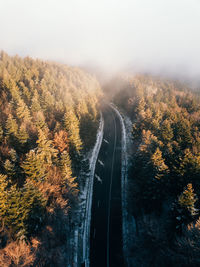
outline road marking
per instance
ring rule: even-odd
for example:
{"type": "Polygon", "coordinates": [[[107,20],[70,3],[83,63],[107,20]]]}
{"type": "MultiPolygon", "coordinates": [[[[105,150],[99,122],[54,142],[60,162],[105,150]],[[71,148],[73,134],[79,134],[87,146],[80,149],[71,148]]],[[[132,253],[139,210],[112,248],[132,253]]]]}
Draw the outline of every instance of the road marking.
{"type": "Polygon", "coordinates": [[[100,183],[102,183],[102,180],[96,173],[95,176],[100,183]]]}
{"type": "Polygon", "coordinates": [[[103,139],[104,142],[108,144],[110,143],[105,139],[103,139]]]}
{"type": "Polygon", "coordinates": [[[104,167],[104,164],[99,158],[98,161],[102,167],[103,165],[104,167]]]}

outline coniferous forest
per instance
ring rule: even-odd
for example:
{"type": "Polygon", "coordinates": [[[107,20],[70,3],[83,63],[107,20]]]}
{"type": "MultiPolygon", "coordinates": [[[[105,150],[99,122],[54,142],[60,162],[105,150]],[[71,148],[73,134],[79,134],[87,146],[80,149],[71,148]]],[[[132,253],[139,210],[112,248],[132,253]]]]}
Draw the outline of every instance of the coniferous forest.
{"type": "MultiPolygon", "coordinates": [[[[84,188],[89,170],[87,155],[95,145],[100,116],[100,104],[103,94],[99,83],[93,76],[78,68],[30,58],[11,57],[1,51],[0,58],[0,203],[0,266],[65,266],[69,254],[74,250],[71,234],[74,223],[80,223],[83,214],[78,214],[79,220],[74,219],[76,209],[80,202],[80,195],[84,188]]],[[[199,266],[200,260],[199,240],[200,236],[200,101],[199,90],[194,90],[186,83],[161,77],[141,75],[121,75],[108,82],[104,89],[104,96],[112,100],[125,117],[131,119],[131,144],[128,148],[129,159],[128,172],[127,213],[136,221],[128,226],[134,230],[128,238],[129,249],[128,260],[130,266],[199,266]]]]}
{"type": "Polygon", "coordinates": [[[192,90],[188,84],[159,77],[147,75],[127,75],[116,78],[111,84],[115,84],[118,92],[113,95],[108,89],[111,88],[109,84],[107,90],[114,99],[115,104],[132,120],[132,146],[130,150],[130,164],[128,176],[129,189],[128,194],[129,204],[128,211],[135,219],[135,235],[130,238],[131,252],[129,256],[132,261],[132,266],[200,266],[200,249],[199,245],[200,231],[200,129],[200,99],[198,90],[192,90]]]}
{"type": "Polygon", "coordinates": [[[79,189],[84,183],[84,179],[79,177],[81,171],[88,168],[84,156],[87,151],[93,147],[99,122],[98,100],[101,95],[100,86],[95,78],[80,69],[59,64],[32,59],[27,57],[23,59],[17,56],[11,57],[1,51],[0,58],[0,170],[0,266],[64,266],[68,236],[70,232],[70,213],[78,202],[79,189]]]}
{"type": "Polygon", "coordinates": [[[200,267],[200,51],[200,0],[187,1],[133,0],[70,0],[0,0],[0,267],[200,267]]]}

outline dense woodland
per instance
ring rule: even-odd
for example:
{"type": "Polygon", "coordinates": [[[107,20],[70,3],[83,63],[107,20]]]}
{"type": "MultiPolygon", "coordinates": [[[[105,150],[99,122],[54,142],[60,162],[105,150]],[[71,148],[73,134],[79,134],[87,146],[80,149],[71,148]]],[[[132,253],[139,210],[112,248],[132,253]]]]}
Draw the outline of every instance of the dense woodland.
{"type": "MultiPolygon", "coordinates": [[[[87,174],[88,166],[84,156],[93,147],[99,122],[98,103],[101,93],[99,84],[94,77],[79,69],[59,64],[26,58],[10,57],[2,51],[0,57],[0,220],[0,266],[65,266],[66,260],[72,213],[79,201],[79,189],[84,186],[84,177],[83,173],[87,174]]],[[[129,174],[128,210],[136,220],[136,236],[132,237],[131,257],[135,266],[200,266],[200,139],[200,99],[198,91],[192,91],[189,86],[179,82],[147,75],[123,75],[110,82],[105,91],[113,99],[117,106],[132,119],[132,137],[133,141],[129,174]]]]}
{"type": "Polygon", "coordinates": [[[0,56],[0,191],[0,266],[62,266],[66,263],[65,254],[67,249],[66,244],[68,237],[68,226],[70,212],[78,201],[79,187],[85,182],[79,178],[79,174],[83,168],[87,168],[87,164],[84,160],[85,153],[94,145],[99,115],[97,109],[97,101],[101,94],[99,85],[95,78],[79,69],[53,63],[34,60],[30,58],[10,57],[5,53],[1,51],[0,56]]]}
{"type": "Polygon", "coordinates": [[[131,160],[132,162],[129,172],[129,183],[130,187],[129,194],[129,212],[136,218],[136,238],[132,237],[132,248],[131,255],[134,265],[132,266],[199,266],[200,264],[200,187],[200,99],[198,94],[194,92],[184,84],[176,81],[172,81],[162,78],[154,77],[147,75],[135,75],[137,76],[126,75],[114,80],[115,86],[119,91],[114,98],[115,103],[132,119],[132,133],[133,143],[131,160]]]}

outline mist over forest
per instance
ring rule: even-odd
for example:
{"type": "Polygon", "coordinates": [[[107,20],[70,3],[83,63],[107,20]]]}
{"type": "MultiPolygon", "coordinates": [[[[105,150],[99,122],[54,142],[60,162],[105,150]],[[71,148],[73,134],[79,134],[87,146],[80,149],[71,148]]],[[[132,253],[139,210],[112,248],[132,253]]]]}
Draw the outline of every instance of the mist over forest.
{"type": "Polygon", "coordinates": [[[200,15],[200,1],[196,0],[123,0],[72,0],[28,0],[0,0],[0,177],[0,267],[64,267],[142,267],[192,267],[200,266],[200,61],[200,15]]]}
{"type": "Polygon", "coordinates": [[[128,0],[124,1],[118,0],[100,1],[84,0],[67,1],[61,0],[57,1],[53,0],[49,1],[28,1],[23,0],[17,1],[8,0],[1,3],[1,7],[0,28],[1,32],[0,41],[0,48],[12,55],[28,56],[61,62],[72,65],[96,65],[103,69],[103,71],[112,73],[117,71],[132,70],[142,72],[152,72],[158,74],[165,74],[173,76],[186,77],[199,80],[198,77],[200,73],[200,56],[199,52],[200,42],[200,38],[198,34],[200,27],[199,11],[200,5],[199,1],[194,0],[190,1],[185,0],[167,1],[149,0],[135,1],[128,0]]]}

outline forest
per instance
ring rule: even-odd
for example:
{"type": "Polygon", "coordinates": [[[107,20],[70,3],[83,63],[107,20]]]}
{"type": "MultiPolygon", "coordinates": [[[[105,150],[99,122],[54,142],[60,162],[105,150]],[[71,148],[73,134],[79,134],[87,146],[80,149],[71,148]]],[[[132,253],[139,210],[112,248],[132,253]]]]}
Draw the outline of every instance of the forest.
{"type": "Polygon", "coordinates": [[[114,95],[111,89],[109,92],[115,103],[132,121],[132,138],[133,144],[131,150],[129,171],[128,176],[129,190],[128,194],[129,204],[128,210],[136,220],[136,236],[130,238],[132,243],[130,259],[132,258],[133,266],[200,266],[200,249],[199,245],[200,231],[200,212],[199,208],[200,200],[200,98],[197,90],[192,90],[188,84],[160,77],[148,75],[121,75],[109,84],[107,90],[113,83],[118,93],[114,95]]]}
{"type": "MultiPolygon", "coordinates": [[[[103,94],[100,84],[95,77],[79,68],[71,67],[61,64],[16,56],[11,57],[2,51],[0,55],[0,213],[0,266],[64,266],[72,247],[70,236],[73,224],[73,214],[80,202],[80,194],[84,186],[89,170],[87,155],[95,144],[100,115],[100,105],[103,94]]],[[[176,80],[150,75],[121,74],[108,82],[104,89],[104,97],[108,97],[131,121],[131,134],[132,144],[129,150],[130,165],[128,171],[128,213],[135,218],[136,225],[135,234],[129,237],[131,245],[129,259],[133,266],[200,266],[200,260],[200,151],[200,94],[188,84],[176,80]]]]}
{"type": "Polygon", "coordinates": [[[86,153],[93,147],[99,122],[98,100],[102,94],[98,81],[92,76],[80,69],[60,64],[30,58],[10,57],[3,50],[0,54],[0,178],[0,266],[64,266],[66,259],[68,237],[70,233],[70,223],[71,213],[79,201],[79,189],[84,183],[84,175],[80,176],[81,172],[88,170],[88,164],[85,158],[86,153]]]}

